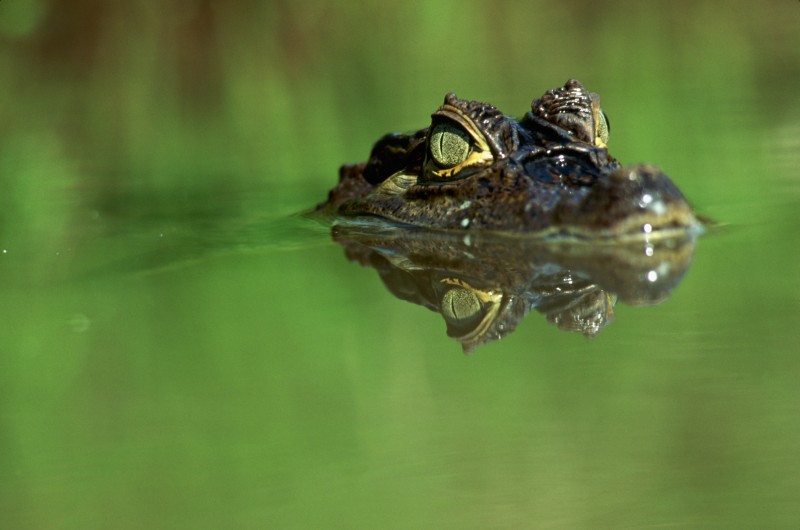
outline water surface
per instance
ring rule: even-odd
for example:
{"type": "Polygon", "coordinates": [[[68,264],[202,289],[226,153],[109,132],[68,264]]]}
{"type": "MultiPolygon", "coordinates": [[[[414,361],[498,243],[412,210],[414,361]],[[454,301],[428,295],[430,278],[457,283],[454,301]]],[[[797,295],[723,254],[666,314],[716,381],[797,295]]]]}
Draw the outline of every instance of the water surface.
{"type": "Polygon", "coordinates": [[[350,264],[324,228],[298,216],[258,220],[224,216],[215,220],[216,233],[192,230],[188,219],[141,222],[119,234],[117,220],[88,217],[87,223],[109,233],[40,254],[29,269],[10,252],[5,255],[3,362],[3,492],[12,527],[41,527],[58,520],[68,527],[100,527],[117,517],[140,523],[156,516],[164,527],[187,525],[209,528],[234,522],[240,527],[378,524],[433,521],[446,526],[520,526],[533,519],[552,526],[638,526],[658,521],[679,526],[738,526],[743,520],[787,527],[794,517],[798,462],[796,329],[798,285],[784,254],[795,252],[771,226],[733,228],[701,238],[691,269],[666,303],[640,309],[618,304],[616,321],[592,339],[560,331],[533,313],[512,334],[465,357],[437,314],[389,295],[373,270],[350,264]]]}

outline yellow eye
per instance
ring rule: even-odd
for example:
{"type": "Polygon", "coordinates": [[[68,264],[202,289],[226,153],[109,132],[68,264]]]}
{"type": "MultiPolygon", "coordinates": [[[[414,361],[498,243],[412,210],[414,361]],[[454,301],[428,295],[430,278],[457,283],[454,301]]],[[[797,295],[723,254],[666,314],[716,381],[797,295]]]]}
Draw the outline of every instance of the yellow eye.
{"type": "Polygon", "coordinates": [[[433,131],[430,137],[429,146],[430,154],[433,159],[440,167],[447,168],[451,168],[465,161],[469,155],[471,144],[471,140],[468,134],[461,129],[450,124],[440,123],[434,127],[433,131]]]}
{"type": "Polygon", "coordinates": [[[607,144],[610,131],[610,123],[606,114],[601,109],[598,114],[597,136],[600,138],[603,144],[607,144]]]}

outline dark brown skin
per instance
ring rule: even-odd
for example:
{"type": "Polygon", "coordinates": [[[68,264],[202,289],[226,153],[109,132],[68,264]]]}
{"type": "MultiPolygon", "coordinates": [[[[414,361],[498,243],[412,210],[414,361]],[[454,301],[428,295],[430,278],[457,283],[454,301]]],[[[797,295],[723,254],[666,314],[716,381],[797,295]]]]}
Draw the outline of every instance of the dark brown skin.
{"type": "Polygon", "coordinates": [[[318,206],[318,211],[348,218],[375,217],[393,222],[432,228],[568,235],[586,238],[656,237],[694,228],[699,224],[684,196],[662,171],[650,165],[622,167],[607,151],[608,124],[596,94],[589,93],[578,80],[570,80],[562,87],[546,92],[519,121],[508,117],[490,104],[459,99],[448,93],[442,106],[433,114],[431,126],[410,135],[388,134],[375,144],[368,162],[340,167],[340,183],[330,191],[328,201],[318,206]]]}

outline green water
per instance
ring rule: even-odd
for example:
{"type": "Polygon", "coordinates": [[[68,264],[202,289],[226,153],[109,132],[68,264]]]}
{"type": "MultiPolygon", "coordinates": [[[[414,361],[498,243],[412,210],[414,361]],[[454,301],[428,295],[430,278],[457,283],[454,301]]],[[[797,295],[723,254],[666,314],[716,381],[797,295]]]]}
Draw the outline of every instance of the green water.
{"type": "Polygon", "coordinates": [[[800,198],[800,3],[604,3],[447,2],[406,4],[267,3],[256,10],[190,1],[174,12],[157,4],[83,2],[68,13],[43,0],[0,3],[0,180],[0,321],[0,529],[252,528],[796,528],[800,522],[800,288],[797,202],[800,198]],[[447,334],[441,316],[390,295],[374,270],[348,262],[325,226],[295,214],[323,199],[341,163],[362,160],[381,133],[423,127],[446,92],[491,101],[510,114],[521,115],[533,99],[573,76],[600,94],[612,124],[610,150],[621,162],[658,162],[700,210],[723,226],[699,240],[691,267],[666,302],[646,308],[617,304],[615,320],[593,339],[559,330],[534,311],[509,335],[466,356],[447,334]]]}

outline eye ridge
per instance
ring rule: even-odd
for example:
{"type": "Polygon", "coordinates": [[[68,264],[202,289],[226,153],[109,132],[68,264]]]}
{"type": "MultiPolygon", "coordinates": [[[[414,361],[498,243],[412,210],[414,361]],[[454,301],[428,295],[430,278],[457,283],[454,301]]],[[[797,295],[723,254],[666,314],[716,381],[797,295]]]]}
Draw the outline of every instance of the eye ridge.
{"type": "Polygon", "coordinates": [[[471,137],[461,128],[447,123],[439,123],[434,128],[431,135],[429,143],[429,151],[431,156],[438,166],[445,168],[452,168],[465,161],[469,155],[472,145],[471,137]]]}

